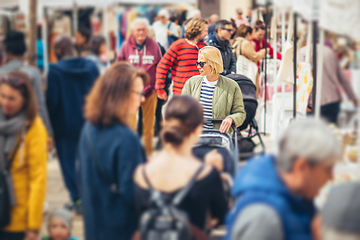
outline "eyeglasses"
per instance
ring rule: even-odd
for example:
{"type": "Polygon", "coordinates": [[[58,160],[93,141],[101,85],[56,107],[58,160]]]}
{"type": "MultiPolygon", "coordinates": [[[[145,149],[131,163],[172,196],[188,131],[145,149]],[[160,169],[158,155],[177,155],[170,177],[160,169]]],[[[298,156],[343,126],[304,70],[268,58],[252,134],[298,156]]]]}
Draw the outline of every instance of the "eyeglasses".
{"type": "Polygon", "coordinates": [[[138,97],[142,97],[146,94],[142,91],[140,92],[138,91],[132,90],[132,92],[136,93],[136,94],[140,96],[138,97]]]}
{"type": "Polygon", "coordinates": [[[225,30],[226,30],[230,33],[234,32],[233,31],[233,29],[223,28],[220,29],[225,30]]]}
{"type": "Polygon", "coordinates": [[[200,66],[202,68],[205,66],[206,62],[198,61],[196,61],[196,65],[197,67],[200,66]]]}
{"type": "Polygon", "coordinates": [[[14,87],[18,87],[24,84],[25,83],[23,79],[19,78],[9,75],[5,74],[6,75],[1,75],[0,78],[0,83],[6,83],[14,87]]]}
{"type": "Polygon", "coordinates": [[[236,13],[239,15],[240,15],[244,14],[241,12],[236,13]]]}

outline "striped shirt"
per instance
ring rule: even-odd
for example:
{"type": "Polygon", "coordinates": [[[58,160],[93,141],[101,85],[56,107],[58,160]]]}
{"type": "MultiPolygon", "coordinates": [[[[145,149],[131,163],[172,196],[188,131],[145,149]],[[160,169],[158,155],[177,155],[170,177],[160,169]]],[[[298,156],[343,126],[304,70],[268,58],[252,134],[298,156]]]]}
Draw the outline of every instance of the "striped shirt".
{"type": "Polygon", "coordinates": [[[158,65],[156,71],[156,79],[155,88],[158,95],[165,93],[165,81],[168,70],[171,69],[173,85],[173,90],[174,94],[180,95],[184,86],[185,82],[190,78],[194,76],[199,74],[199,70],[197,69],[196,62],[198,58],[198,53],[200,49],[207,45],[203,42],[199,42],[196,46],[189,44],[186,39],[179,39],[173,43],[164,55],[158,65]]]}
{"type": "MultiPolygon", "coordinates": [[[[213,104],[213,94],[218,80],[210,82],[204,77],[202,84],[201,92],[200,97],[200,103],[202,104],[204,113],[204,117],[205,121],[206,121],[213,118],[212,112],[213,104]]],[[[213,129],[213,123],[207,123],[205,124],[204,125],[204,129],[213,129]]]]}

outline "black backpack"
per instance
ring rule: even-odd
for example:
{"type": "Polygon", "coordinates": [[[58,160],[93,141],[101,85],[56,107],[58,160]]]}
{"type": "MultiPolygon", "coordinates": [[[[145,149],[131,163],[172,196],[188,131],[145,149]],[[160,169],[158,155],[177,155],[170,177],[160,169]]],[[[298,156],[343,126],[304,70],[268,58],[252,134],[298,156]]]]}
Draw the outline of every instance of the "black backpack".
{"type": "Polygon", "coordinates": [[[150,193],[150,201],[151,205],[150,209],[144,212],[141,217],[139,228],[141,240],[192,240],[193,238],[191,224],[187,215],[186,212],[178,208],[178,206],[194,185],[198,176],[204,168],[204,164],[202,164],[190,181],[185,187],[176,194],[170,202],[166,202],[162,193],[153,188],[145,172],[145,168],[143,166],[143,175],[145,180],[148,185],[150,193]]]}

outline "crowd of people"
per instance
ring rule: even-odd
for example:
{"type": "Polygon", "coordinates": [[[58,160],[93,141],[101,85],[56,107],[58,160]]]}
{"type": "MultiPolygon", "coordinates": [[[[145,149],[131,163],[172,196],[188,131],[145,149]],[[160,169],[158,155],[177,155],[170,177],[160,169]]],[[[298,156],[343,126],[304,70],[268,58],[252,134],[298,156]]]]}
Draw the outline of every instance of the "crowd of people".
{"type": "MultiPolygon", "coordinates": [[[[212,228],[226,224],[226,239],[359,239],[358,215],[351,214],[351,209],[359,209],[355,201],[345,206],[335,193],[329,197],[328,205],[318,214],[313,200],[327,181],[331,180],[333,166],[341,156],[341,144],[325,122],[311,118],[295,121],[288,127],[278,145],[278,154],[260,156],[251,160],[239,170],[234,179],[231,193],[234,201],[230,204],[223,184],[222,157],[214,151],[210,152],[203,163],[193,155],[192,148],[199,140],[203,129],[218,129],[220,133],[232,133],[232,126],[240,127],[246,118],[242,93],[238,84],[226,75],[231,74],[246,74],[260,88],[258,62],[265,57],[265,50],[271,57],[274,51],[264,38],[265,24],[259,20],[252,22],[251,17],[244,17],[241,9],[236,9],[236,17],[229,21],[212,14],[209,21],[202,19],[199,12],[182,24],[176,24],[176,18],[172,18],[165,8],[158,13],[159,20],[151,27],[147,19],[139,17],[132,22],[132,35],[122,44],[115,63],[109,65],[102,57],[106,52],[105,37],[92,35],[87,29],[79,29],[74,43],[68,35],[58,35],[52,47],[58,61],[50,66],[44,86],[39,70],[24,63],[26,46],[24,33],[12,31],[5,38],[7,63],[0,67],[0,182],[1,193],[0,240],[39,240],[46,189],[48,152],[56,148],[64,182],[71,200],[50,214],[47,227],[48,235],[42,239],[71,240],[72,213],[84,215],[85,239],[171,239],[208,239],[212,228]],[[176,227],[163,222],[156,224],[147,220],[160,221],[156,216],[171,214],[178,215],[176,227]],[[161,141],[158,151],[154,151],[155,125],[161,141]],[[142,134],[143,145],[138,134],[140,126],[142,134]],[[353,215],[351,219],[342,216],[345,214],[353,215]],[[212,119],[222,119],[218,123],[212,119]]],[[[330,82],[337,83],[338,76],[356,105],[356,98],[333,59],[333,69],[324,68],[326,73],[333,71],[330,82]]],[[[359,186],[353,185],[337,190],[352,197],[359,193],[359,186]]],[[[326,105],[338,103],[340,98],[333,94],[321,103],[326,105]]],[[[328,120],[332,121],[335,113],[333,106],[328,108],[328,120]]],[[[340,90],[327,87],[336,93],[340,90]]]]}

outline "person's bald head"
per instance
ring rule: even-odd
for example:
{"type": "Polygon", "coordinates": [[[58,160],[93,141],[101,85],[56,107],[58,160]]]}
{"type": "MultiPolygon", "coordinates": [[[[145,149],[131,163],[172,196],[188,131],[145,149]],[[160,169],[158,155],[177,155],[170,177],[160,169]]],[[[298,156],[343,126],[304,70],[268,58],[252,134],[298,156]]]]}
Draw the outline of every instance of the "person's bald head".
{"type": "Polygon", "coordinates": [[[214,15],[211,15],[209,19],[210,23],[209,24],[215,23],[215,22],[219,21],[219,16],[216,14],[212,14],[214,15]]]}
{"type": "Polygon", "coordinates": [[[65,57],[72,57],[74,54],[73,49],[73,45],[70,37],[69,37],[65,35],[60,35],[55,38],[54,45],[53,44],[55,54],[58,60],[60,60],[64,58],[65,57]]]}

